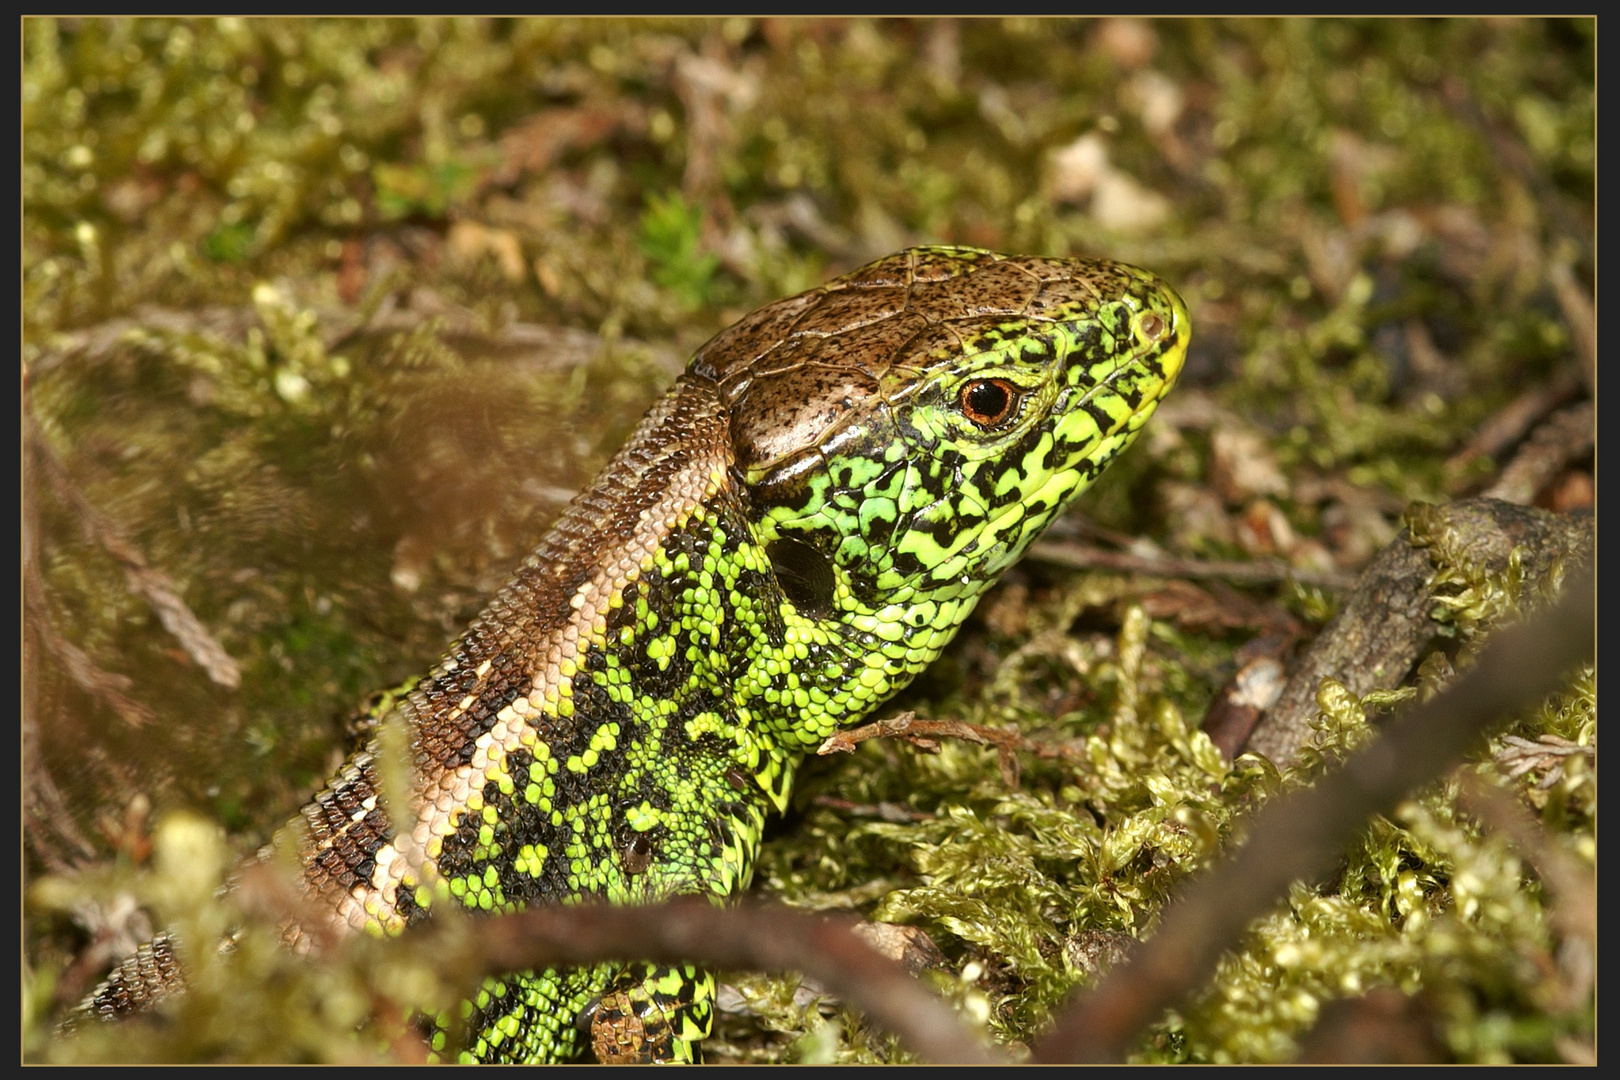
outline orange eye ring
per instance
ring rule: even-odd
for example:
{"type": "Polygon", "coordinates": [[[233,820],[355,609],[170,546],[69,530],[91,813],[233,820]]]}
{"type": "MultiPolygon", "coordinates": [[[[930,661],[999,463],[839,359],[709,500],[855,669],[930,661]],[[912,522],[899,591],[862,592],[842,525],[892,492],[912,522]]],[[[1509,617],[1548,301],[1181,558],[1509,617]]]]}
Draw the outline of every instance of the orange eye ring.
{"type": "Polygon", "coordinates": [[[971,380],[963,386],[958,399],[959,411],[980,428],[991,429],[1001,424],[1014,414],[1021,394],[1020,388],[1008,380],[1000,378],[971,380]]]}

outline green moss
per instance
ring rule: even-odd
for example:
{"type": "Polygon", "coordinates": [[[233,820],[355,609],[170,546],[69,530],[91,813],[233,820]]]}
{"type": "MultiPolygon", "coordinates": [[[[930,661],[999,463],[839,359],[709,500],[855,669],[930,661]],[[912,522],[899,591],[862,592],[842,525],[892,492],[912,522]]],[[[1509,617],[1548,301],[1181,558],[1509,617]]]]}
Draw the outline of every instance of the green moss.
{"type": "MultiPolygon", "coordinates": [[[[690,20],[34,19],[23,23],[23,312],[28,413],[73,490],[31,473],[29,505],[50,627],[155,716],[139,729],[47,642],[30,652],[31,791],[45,778],[62,799],[59,816],[31,817],[24,1053],[32,1059],[369,1060],[389,1052],[351,1032],[380,1002],[437,1001],[427,970],[380,948],[313,965],[287,955],[252,917],[217,913],[212,885],[142,864],[136,799],[227,820],[229,852],[253,851],[325,775],[355,702],[429,664],[702,340],[750,308],[915,240],[1137,260],[1179,285],[1197,331],[1179,400],[1198,401],[1173,438],[1144,440],[1100,485],[1085,510],[1096,526],[1164,541],[1177,524],[1165,484],[1208,484],[1212,457],[1198,408],[1259,433],[1292,486],[1271,498],[1298,532],[1326,536],[1326,508],[1300,493],[1319,476],[1371,489],[1381,503],[1442,499],[1493,466],[1449,460],[1489,415],[1570,363],[1572,340],[1544,278],[1551,260],[1590,277],[1595,176],[1593,20],[1164,20],[1126,29],[1080,20],[690,20]],[[78,898],[140,897],[163,920],[246,919],[243,945],[208,966],[232,995],[192,994],[177,1023],[52,1037],[62,977],[87,937],[65,913],[78,898]],[[239,691],[210,682],[129,584],[126,564],[86,532],[73,492],[108,516],[242,667],[239,691]],[[1102,140],[1110,167],[1162,201],[1157,225],[1108,214],[1100,192],[1062,194],[1057,162],[1084,135],[1102,140]],[[553,338],[502,336],[513,323],[548,327],[553,338]]],[[[850,759],[812,762],[756,876],[762,894],[923,925],[947,952],[939,987],[1000,1039],[1028,1045],[1069,991],[1096,979],[1108,943],[1146,934],[1174,886],[1212,858],[1253,806],[1368,736],[1367,712],[1389,707],[1324,688],[1316,756],[1285,776],[1251,757],[1226,766],[1195,727],[1247,632],[1150,621],[1132,609],[1153,584],[1106,574],[1066,582],[1027,568],[1011,622],[980,622],[900,703],[925,715],[998,724],[1075,749],[1066,760],[1020,755],[1015,779],[993,749],[866,744],[850,759]]],[[[1565,979],[1550,902],[1514,852],[1459,811],[1451,785],[1436,785],[1364,834],[1331,881],[1298,889],[1225,963],[1203,998],[1142,1042],[1144,1060],[1286,1060],[1327,1003],[1386,986],[1417,996],[1452,1060],[1545,1060],[1592,1036],[1592,995],[1565,979]]],[[[715,1053],[739,1059],[893,1060],[893,1043],[837,1009],[794,999],[795,980],[735,975],[749,1009],[727,1017],[715,1053]]],[[[1428,694],[1468,660],[1482,632],[1543,595],[1549,583],[1480,572],[1439,538],[1438,608],[1457,645],[1426,662],[1410,690],[1428,694]]],[[[1579,860],[1595,861],[1595,769],[1580,752],[1505,782],[1579,860]]],[[[1595,746],[1594,675],[1502,733],[1595,746]]],[[[1283,596],[1308,621],[1327,618],[1331,596],[1283,596]]],[[[1240,555],[1231,538],[1202,541],[1204,555],[1240,555]]]]}

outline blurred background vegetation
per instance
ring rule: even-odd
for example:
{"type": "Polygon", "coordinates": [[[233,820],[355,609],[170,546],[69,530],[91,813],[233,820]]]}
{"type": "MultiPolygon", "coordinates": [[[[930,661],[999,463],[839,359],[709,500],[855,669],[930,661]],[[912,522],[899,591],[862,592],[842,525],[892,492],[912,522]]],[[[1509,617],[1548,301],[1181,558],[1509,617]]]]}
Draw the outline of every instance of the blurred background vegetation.
{"type": "MultiPolygon", "coordinates": [[[[1198,558],[1276,558],[1328,580],[1351,575],[1397,532],[1405,506],[1480,491],[1536,418],[1589,394],[1595,180],[1594,19],[1172,20],[29,19],[23,20],[24,695],[27,1055],[351,1060],[375,976],[326,972],[310,994],[211,1006],[219,1029],[140,1028],[63,1042],[53,1024],[121,949],[206,901],[218,877],[181,889],[163,856],[163,821],[210,821],[219,866],[265,841],[340,761],[367,694],[427,668],[703,340],[749,310],[910,244],[946,242],[1049,255],[1100,254],[1149,267],[1179,286],[1193,314],[1195,340],[1181,386],[1141,444],[1054,534],[1198,558]],[[1515,409],[1533,414],[1503,441],[1480,440],[1515,409]]],[[[1080,741],[1090,765],[1024,760],[1021,773],[981,747],[864,744],[853,761],[811,763],[794,812],[771,837],[756,890],[806,906],[849,908],[928,931],[944,952],[932,979],[995,1037],[1016,1048],[1151,919],[1172,884],[1211,856],[1244,807],[1287,781],[1251,758],[1227,764],[1196,728],[1245,641],[1282,623],[1311,628],[1333,611],[1333,591],[1293,585],[1166,592],[1163,581],[1025,565],[986,603],[955,649],[902,700],[906,707],[1080,741]]],[[[1592,1003],[1532,878],[1441,789],[1374,830],[1339,882],[1300,891],[1188,1016],[1171,1016],[1139,1050],[1147,1060],[1287,1061],[1331,1002],[1385,990],[1407,996],[1428,1060],[1581,1060],[1592,1051],[1592,1003]]],[[[711,1056],[724,1060],[890,1060],[896,1049],[796,980],[736,974],[711,1056]]],[[[1561,845],[1593,860],[1591,753],[1577,752],[1513,780],[1561,845]]],[[[1588,682],[1514,731],[1593,746],[1596,696],[1588,682]]],[[[1561,512],[1594,505],[1589,453],[1524,497],[1561,512]]],[[[1323,722],[1326,746],[1366,720],[1349,706],[1323,722]]],[[[241,963],[282,963],[244,946],[241,963]]]]}

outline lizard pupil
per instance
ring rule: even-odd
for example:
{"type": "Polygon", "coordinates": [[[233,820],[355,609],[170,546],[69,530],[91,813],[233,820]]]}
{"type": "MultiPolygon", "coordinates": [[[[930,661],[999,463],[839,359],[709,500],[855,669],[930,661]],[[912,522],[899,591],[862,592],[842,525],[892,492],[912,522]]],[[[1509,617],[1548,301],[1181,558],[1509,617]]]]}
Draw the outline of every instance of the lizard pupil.
{"type": "Polygon", "coordinates": [[[965,385],[961,393],[960,402],[961,410],[970,421],[983,428],[990,428],[1004,421],[1012,412],[1016,397],[1016,389],[1008,380],[998,379],[975,380],[965,385]]]}

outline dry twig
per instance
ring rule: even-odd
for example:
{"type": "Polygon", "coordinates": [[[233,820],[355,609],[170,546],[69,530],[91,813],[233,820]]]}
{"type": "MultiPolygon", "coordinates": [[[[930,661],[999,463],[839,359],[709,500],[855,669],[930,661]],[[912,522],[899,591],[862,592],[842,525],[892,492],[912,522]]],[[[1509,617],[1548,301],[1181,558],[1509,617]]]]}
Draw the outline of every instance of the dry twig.
{"type": "Polygon", "coordinates": [[[1045,758],[1084,760],[1084,751],[1074,747],[1032,739],[1013,729],[1001,729],[954,720],[920,720],[910,710],[894,716],[832,735],[816,750],[819,755],[852,752],[859,743],[873,738],[900,737],[929,752],[937,751],[938,745],[932,738],[955,738],[981,745],[989,745],[1002,749],[1029,752],[1045,758]]]}
{"type": "Polygon", "coordinates": [[[1000,767],[1010,786],[1016,786],[1018,771],[1015,751],[1031,752],[1039,757],[1085,762],[1084,750],[1076,746],[1031,739],[1017,731],[972,724],[957,720],[920,720],[909,710],[894,716],[832,735],[818,749],[816,754],[849,753],[860,743],[873,738],[896,737],[904,739],[925,752],[934,753],[940,748],[935,738],[952,738],[997,748],[1000,759],[1000,767]]]}
{"type": "MultiPolygon", "coordinates": [[[[1552,411],[1568,402],[1581,390],[1580,380],[1573,371],[1565,370],[1551,380],[1535,385],[1524,391],[1486,420],[1467,443],[1447,460],[1445,468],[1449,475],[1461,481],[1472,462],[1481,457],[1496,457],[1522,439],[1531,427],[1552,411]]],[[[1457,490],[1464,485],[1455,483],[1453,490],[1457,490]]]]}
{"type": "Polygon", "coordinates": [[[1504,738],[1505,747],[1496,755],[1497,762],[1506,767],[1506,775],[1512,779],[1531,771],[1542,770],[1543,775],[1536,785],[1543,790],[1554,785],[1562,778],[1565,759],[1578,754],[1595,760],[1596,746],[1583,746],[1551,734],[1544,734],[1537,741],[1511,735],[1504,738]]]}
{"type": "Polygon", "coordinates": [[[1484,493],[1488,497],[1520,504],[1529,504],[1536,496],[1564,467],[1593,450],[1595,435],[1595,410],[1592,401],[1585,401],[1562,410],[1537,427],[1497,479],[1484,493]]]}
{"type": "Polygon", "coordinates": [[[24,591],[25,613],[47,651],[57,658],[65,672],[84,691],[107,706],[132,728],[140,728],[153,719],[153,712],[146,705],[128,696],[132,681],[128,676],[103,670],[89,654],[57,633],[52,623],[36,567],[30,566],[25,571],[24,591]]]}

